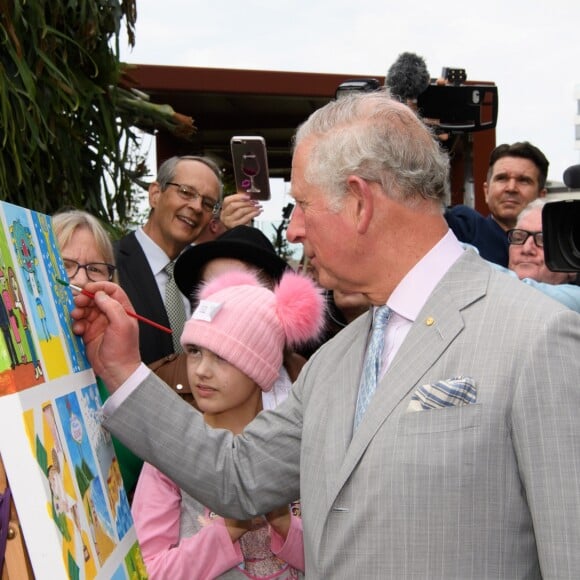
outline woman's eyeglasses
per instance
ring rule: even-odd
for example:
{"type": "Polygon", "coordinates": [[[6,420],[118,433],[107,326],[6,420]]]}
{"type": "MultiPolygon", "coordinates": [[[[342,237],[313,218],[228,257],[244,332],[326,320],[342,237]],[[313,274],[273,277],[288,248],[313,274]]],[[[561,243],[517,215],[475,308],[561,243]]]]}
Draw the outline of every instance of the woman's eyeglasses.
{"type": "Polygon", "coordinates": [[[116,267],[111,264],[99,262],[94,262],[83,264],[71,259],[63,259],[64,267],[69,278],[75,277],[81,268],[85,270],[88,279],[93,282],[106,281],[111,281],[113,277],[116,267]]]}

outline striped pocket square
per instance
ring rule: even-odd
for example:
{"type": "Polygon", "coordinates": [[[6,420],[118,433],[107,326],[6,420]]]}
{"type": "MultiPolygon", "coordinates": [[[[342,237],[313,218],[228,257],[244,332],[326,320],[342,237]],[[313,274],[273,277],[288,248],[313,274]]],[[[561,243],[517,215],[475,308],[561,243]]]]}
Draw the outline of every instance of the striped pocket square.
{"type": "Polygon", "coordinates": [[[426,384],[417,388],[412,397],[406,412],[413,412],[447,407],[452,406],[461,406],[475,403],[477,399],[477,390],[474,379],[468,377],[459,377],[450,379],[438,381],[432,384],[426,384]]]}

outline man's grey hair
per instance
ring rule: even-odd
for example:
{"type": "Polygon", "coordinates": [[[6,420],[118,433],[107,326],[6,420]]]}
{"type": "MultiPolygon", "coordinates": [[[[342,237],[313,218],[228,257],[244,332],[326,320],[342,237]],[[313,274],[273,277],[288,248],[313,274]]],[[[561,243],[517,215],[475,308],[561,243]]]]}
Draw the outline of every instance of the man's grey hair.
{"type": "Polygon", "coordinates": [[[346,180],[349,175],[355,175],[368,181],[379,183],[387,195],[403,203],[413,205],[422,199],[431,199],[439,202],[442,210],[449,195],[449,158],[431,130],[406,106],[393,99],[386,90],[369,93],[361,93],[343,97],[330,103],[313,113],[306,122],[299,127],[295,136],[295,147],[308,138],[315,137],[305,173],[307,182],[320,188],[335,200],[331,205],[338,210],[341,206],[347,190],[346,180]]]}
{"type": "Polygon", "coordinates": [[[542,197],[543,198],[537,198],[526,205],[521,211],[518,215],[517,220],[518,225],[522,219],[529,213],[534,210],[538,209],[542,210],[544,206],[547,202],[546,198],[542,197]]]}
{"type": "Polygon", "coordinates": [[[222,173],[219,167],[215,161],[209,157],[203,156],[183,155],[185,156],[174,156],[164,161],[159,168],[156,179],[162,191],[166,190],[170,181],[171,183],[175,178],[176,167],[179,162],[188,160],[200,162],[208,167],[215,175],[218,180],[219,186],[219,196],[218,201],[221,201],[223,196],[223,188],[222,173]]]}

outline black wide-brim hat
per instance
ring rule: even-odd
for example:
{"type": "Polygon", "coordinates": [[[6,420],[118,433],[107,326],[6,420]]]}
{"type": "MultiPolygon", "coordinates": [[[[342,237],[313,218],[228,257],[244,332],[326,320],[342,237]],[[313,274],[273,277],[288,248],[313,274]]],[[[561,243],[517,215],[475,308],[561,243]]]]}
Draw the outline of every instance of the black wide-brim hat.
{"type": "Polygon", "coordinates": [[[240,225],[225,232],[213,241],[206,242],[190,247],[179,256],[175,264],[174,275],[176,283],[180,290],[185,296],[190,297],[199,285],[203,266],[212,260],[218,258],[227,258],[236,259],[257,267],[262,270],[276,281],[280,279],[282,275],[289,267],[287,263],[277,255],[273,245],[261,231],[253,227],[240,225]]]}

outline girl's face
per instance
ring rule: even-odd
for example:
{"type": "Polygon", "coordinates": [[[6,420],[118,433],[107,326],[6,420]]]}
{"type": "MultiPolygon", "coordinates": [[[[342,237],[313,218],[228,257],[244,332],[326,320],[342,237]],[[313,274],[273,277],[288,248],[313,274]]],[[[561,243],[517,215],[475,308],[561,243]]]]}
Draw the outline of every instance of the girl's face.
{"type": "Polygon", "coordinates": [[[185,345],[185,351],[187,355],[187,370],[192,392],[199,409],[206,415],[206,422],[211,425],[236,430],[236,425],[245,426],[261,409],[261,389],[253,380],[231,364],[211,351],[193,344],[185,345]]]}

